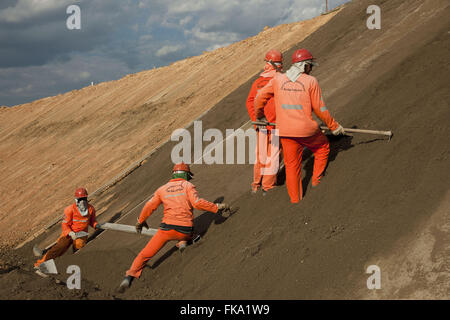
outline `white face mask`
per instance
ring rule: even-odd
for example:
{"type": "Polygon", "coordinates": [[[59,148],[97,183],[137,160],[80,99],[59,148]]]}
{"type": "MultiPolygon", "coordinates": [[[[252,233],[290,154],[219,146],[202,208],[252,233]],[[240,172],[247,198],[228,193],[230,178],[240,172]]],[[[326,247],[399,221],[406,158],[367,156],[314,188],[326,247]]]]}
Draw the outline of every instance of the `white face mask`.
{"type": "Polygon", "coordinates": [[[304,73],[305,67],[308,62],[306,61],[300,61],[302,62],[298,62],[291,65],[290,69],[286,72],[286,76],[288,77],[290,81],[295,82],[302,73],[304,73]]]}
{"type": "Polygon", "coordinates": [[[75,199],[77,206],[82,216],[84,216],[88,215],[88,204],[86,199],[75,199]]]}

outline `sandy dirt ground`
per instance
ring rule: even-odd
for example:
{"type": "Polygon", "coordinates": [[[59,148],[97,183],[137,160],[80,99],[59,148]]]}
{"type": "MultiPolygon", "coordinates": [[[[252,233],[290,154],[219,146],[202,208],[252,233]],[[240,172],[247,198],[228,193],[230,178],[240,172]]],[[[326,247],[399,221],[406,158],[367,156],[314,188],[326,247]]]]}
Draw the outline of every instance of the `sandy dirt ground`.
{"type": "MultiPolygon", "coordinates": [[[[450,129],[445,120],[450,118],[448,85],[449,81],[450,11],[448,1],[378,1],[383,13],[382,30],[368,30],[366,26],[366,9],[373,1],[360,0],[350,3],[321,28],[285,52],[288,58],[296,48],[307,47],[319,58],[320,66],[312,71],[321,85],[328,109],[343,126],[394,131],[394,139],[365,135],[337,138],[330,136],[331,150],[326,175],[318,188],[311,188],[313,157],[306,149],[303,159],[302,181],[305,198],[297,205],[290,205],[285,185],[281,185],[264,196],[250,193],[252,165],[193,165],[195,186],[205,199],[229,202],[237,211],[228,219],[205,212],[195,212],[196,231],[202,235],[202,240],[180,253],[170,243],[149,262],[142,275],[126,293],[118,294],[116,289],[135,256],[148,241],[146,237],[107,231],[94,236],[84,249],[75,254],[68,253],[55,261],[60,273],[56,278],[63,282],[67,279],[66,267],[77,264],[82,269],[82,289],[73,293],[53,279],[40,279],[32,273],[32,244],[46,245],[54,240],[60,231],[59,224],[20,249],[3,251],[0,281],[0,298],[63,299],[377,299],[449,299],[448,248],[449,177],[450,129]],[[376,291],[368,290],[366,268],[374,263],[381,268],[382,288],[376,291]]],[[[103,210],[100,222],[113,221],[133,225],[145,202],[156,188],[168,180],[171,167],[170,154],[175,142],[164,145],[144,163],[119,183],[101,193],[92,203],[103,210]]],[[[204,128],[239,128],[249,120],[244,103],[256,73],[218,102],[202,119],[204,128]]],[[[161,218],[161,208],[148,220],[150,227],[157,227],[161,218]]]]}
{"type": "Polygon", "coordinates": [[[447,192],[446,196],[433,214],[423,225],[421,229],[401,239],[395,244],[390,252],[379,257],[372,257],[367,265],[376,265],[380,268],[381,276],[381,288],[377,290],[371,290],[369,294],[365,289],[359,298],[368,299],[388,299],[393,296],[402,299],[450,299],[450,293],[450,222],[450,192],[447,192]]]}

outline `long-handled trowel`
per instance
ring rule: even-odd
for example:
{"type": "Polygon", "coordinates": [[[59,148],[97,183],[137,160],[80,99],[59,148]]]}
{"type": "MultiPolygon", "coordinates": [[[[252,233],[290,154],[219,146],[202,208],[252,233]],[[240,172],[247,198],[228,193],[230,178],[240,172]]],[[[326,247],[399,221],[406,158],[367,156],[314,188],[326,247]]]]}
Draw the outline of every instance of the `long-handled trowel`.
{"type": "MultiPolygon", "coordinates": [[[[384,135],[389,137],[389,141],[391,139],[393,135],[392,131],[391,131],[369,130],[365,129],[344,128],[345,133],[361,133],[377,135],[384,135]]],[[[272,126],[276,126],[276,123],[265,122],[259,121],[252,121],[252,124],[257,125],[267,126],[268,125],[272,126]]],[[[325,126],[320,126],[320,129],[329,131],[329,128],[325,126]]]]}

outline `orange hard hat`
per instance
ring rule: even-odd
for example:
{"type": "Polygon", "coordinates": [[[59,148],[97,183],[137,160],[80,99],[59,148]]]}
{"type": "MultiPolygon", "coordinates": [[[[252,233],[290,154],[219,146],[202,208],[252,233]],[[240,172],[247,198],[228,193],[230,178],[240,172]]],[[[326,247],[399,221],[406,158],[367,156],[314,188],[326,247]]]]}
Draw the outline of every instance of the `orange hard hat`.
{"type": "Polygon", "coordinates": [[[292,56],[292,63],[295,63],[307,60],[313,60],[314,58],[310,52],[308,50],[304,49],[299,49],[295,51],[292,56]]]}
{"type": "Polygon", "coordinates": [[[275,49],[272,49],[267,52],[265,57],[265,61],[270,62],[274,62],[281,63],[283,58],[281,52],[275,49]]]}
{"type": "Polygon", "coordinates": [[[86,198],[88,197],[88,193],[86,189],[84,188],[77,188],[75,192],[75,198],[77,199],[82,198],[86,198]]]}
{"type": "Polygon", "coordinates": [[[172,172],[178,171],[182,171],[190,173],[192,177],[194,175],[191,171],[189,165],[188,165],[183,162],[182,162],[174,165],[172,172]]]}

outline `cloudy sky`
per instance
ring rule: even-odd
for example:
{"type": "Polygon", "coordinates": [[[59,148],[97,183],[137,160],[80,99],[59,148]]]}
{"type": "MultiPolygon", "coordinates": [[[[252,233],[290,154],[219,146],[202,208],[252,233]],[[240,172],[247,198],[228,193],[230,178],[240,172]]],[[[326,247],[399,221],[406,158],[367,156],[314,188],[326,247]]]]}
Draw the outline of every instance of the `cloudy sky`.
{"type": "MultiPolygon", "coordinates": [[[[128,74],[165,65],[177,60],[201,54],[205,50],[212,50],[258,34],[267,25],[272,26],[312,18],[325,11],[325,0],[153,0],[0,0],[0,105],[11,106],[85,87],[91,83],[118,79],[128,74]],[[66,23],[72,14],[66,12],[69,5],[78,5],[81,10],[81,29],[68,30],[66,23]]],[[[328,8],[333,8],[349,0],[328,0],[328,8]]]]}

